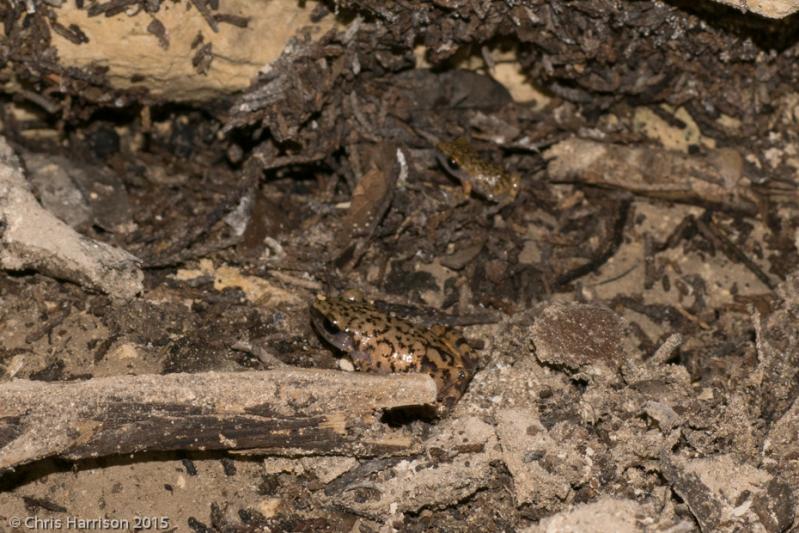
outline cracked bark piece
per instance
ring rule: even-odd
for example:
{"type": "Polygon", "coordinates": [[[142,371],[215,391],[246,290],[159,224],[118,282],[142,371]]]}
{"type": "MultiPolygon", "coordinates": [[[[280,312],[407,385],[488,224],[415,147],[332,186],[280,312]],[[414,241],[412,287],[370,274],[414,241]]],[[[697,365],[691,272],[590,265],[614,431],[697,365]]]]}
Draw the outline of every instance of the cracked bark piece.
{"type": "Polygon", "coordinates": [[[103,229],[110,232],[126,232],[131,226],[131,214],[127,193],[119,177],[109,170],[70,160],[64,157],[34,153],[21,153],[29,172],[29,180],[37,190],[40,200],[45,208],[72,227],[77,229],[81,223],[89,221],[103,229]]]}
{"type": "Polygon", "coordinates": [[[448,268],[456,270],[460,270],[473,261],[481,252],[485,244],[486,240],[482,239],[475,242],[468,243],[463,245],[453,253],[442,258],[441,263],[448,268]]]}
{"type": "Polygon", "coordinates": [[[646,530],[654,521],[654,512],[647,512],[646,507],[632,500],[625,500],[606,496],[595,502],[576,506],[572,509],[564,511],[544,519],[538,524],[525,529],[522,533],[603,533],[609,531],[620,533],[635,533],[646,530]]]}
{"type": "Polygon", "coordinates": [[[365,154],[370,160],[369,169],[360,179],[353,192],[349,208],[342,221],[342,231],[338,240],[338,261],[350,265],[358,262],[365,251],[366,246],[391,203],[400,168],[397,157],[397,148],[390,143],[384,143],[370,150],[365,154]]]}
{"type": "Polygon", "coordinates": [[[545,364],[562,367],[571,372],[583,372],[595,377],[612,378],[618,372],[622,363],[628,358],[628,351],[624,343],[624,332],[625,324],[622,318],[609,309],[593,305],[573,304],[554,304],[544,307],[532,326],[532,337],[538,360],[545,364]]]}
{"type": "Polygon", "coordinates": [[[77,228],[82,225],[89,222],[91,218],[91,209],[78,186],[74,182],[66,168],[66,159],[56,156],[48,156],[41,154],[21,154],[29,173],[29,180],[35,189],[38,197],[44,208],[73,228],[77,228]]]}
{"type": "Polygon", "coordinates": [[[394,430],[376,420],[381,409],[433,403],[436,392],[435,384],[428,376],[417,374],[399,375],[352,374],[329,370],[281,369],[268,371],[248,372],[120,376],[65,383],[19,380],[0,384],[0,471],[43,458],[56,456],[73,459],[148,451],[233,449],[288,456],[319,455],[346,455],[356,457],[414,453],[418,448],[418,439],[404,430],[394,430]]]}
{"type": "Polygon", "coordinates": [[[709,458],[687,459],[664,452],[660,455],[663,475],[671,484],[673,489],[686,503],[703,531],[710,532],[757,531],[776,532],[785,531],[793,522],[795,510],[795,496],[789,485],[765,471],[737,461],[729,454],[709,458]]]}
{"type": "Polygon", "coordinates": [[[795,273],[778,286],[778,292],[783,301],[782,305],[767,316],[761,317],[758,312],[753,319],[756,335],[756,344],[758,355],[758,370],[752,373],[753,380],[761,388],[761,415],[768,421],[779,419],[788,410],[799,395],[799,335],[796,325],[799,314],[799,274],[795,273]]]}
{"type": "Polygon", "coordinates": [[[123,299],[132,298],[142,290],[143,274],[139,267],[139,259],[123,250],[82,236],[42,207],[35,198],[25,177],[19,160],[5,140],[0,137],[0,267],[10,270],[35,270],[54,277],[69,280],[123,299]]]}
{"type": "Polygon", "coordinates": [[[385,467],[358,478],[342,487],[337,487],[338,496],[334,496],[335,504],[359,514],[379,519],[390,516],[395,512],[417,512],[424,508],[440,508],[456,504],[488,485],[493,474],[491,462],[498,458],[495,450],[496,438],[493,428],[476,417],[448,418],[439,428],[438,434],[424,444],[425,454],[393,462],[385,467]]]}
{"type": "Polygon", "coordinates": [[[643,407],[644,412],[657,423],[658,426],[665,435],[671,432],[675,427],[679,427],[683,422],[683,418],[670,406],[667,403],[649,400],[645,403],[643,407]]]}
{"type": "Polygon", "coordinates": [[[799,400],[796,400],[791,408],[778,420],[772,426],[768,434],[764,448],[764,467],[773,473],[778,474],[782,480],[789,482],[794,486],[799,486],[799,447],[797,447],[797,435],[799,435],[799,400]]]}
{"type": "Polygon", "coordinates": [[[558,143],[545,153],[551,180],[557,182],[574,182],[606,188],[628,191],[643,196],[689,203],[709,204],[753,214],[757,211],[752,192],[748,187],[751,183],[744,175],[739,153],[728,151],[718,151],[706,157],[692,156],[651,146],[632,147],[573,138],[558,143]],[[730,164],[730,159],[740,163],[730,164]]]}
{"type": "Polygon", "coordinates": [[[502,457],[512,476],[515,500],[517,505],[530,504],[547,508],[567,499],[571,491],[568,474],[564,476],[561,470],[581,461],[565,443],[559,443],[552,439],[535,411],[528,409],[506,409],[497,414],[497,433],[502,449],[502,457]]]}

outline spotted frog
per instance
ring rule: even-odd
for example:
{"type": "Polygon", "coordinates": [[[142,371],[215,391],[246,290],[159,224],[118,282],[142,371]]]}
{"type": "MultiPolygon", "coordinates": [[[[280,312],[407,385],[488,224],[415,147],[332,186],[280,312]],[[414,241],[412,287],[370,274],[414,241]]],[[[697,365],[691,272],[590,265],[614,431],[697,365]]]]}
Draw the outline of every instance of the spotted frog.
{"type": "Polygon", "coordinates": [[[504,168],[483,159],[466,138],[459,138],[454,141],[440,141],[436,143],[439,161],[446,171],[461,182],[464,192],[467,196],[473,191],[478,195],[490,201],[503,205],[508,204],[514,200],[518,194],[521,179],[519,175],[507,172],[504,168]]]}
{"type": "Polygon", "coordinates": [[[463,337],[443,326],[435,325],[429,328],[422,328],[408,321],[382,312],[364,301],[320,296],[311,304],[311,316],[314,327],[325,340],[350,356],[357,370],[382,373],[399,372],[425,372],[435,379],[437,387],[438,413],[443,414],[452,408],[462,395],[475,371],[475,360],[473,352],[463,337]]]}

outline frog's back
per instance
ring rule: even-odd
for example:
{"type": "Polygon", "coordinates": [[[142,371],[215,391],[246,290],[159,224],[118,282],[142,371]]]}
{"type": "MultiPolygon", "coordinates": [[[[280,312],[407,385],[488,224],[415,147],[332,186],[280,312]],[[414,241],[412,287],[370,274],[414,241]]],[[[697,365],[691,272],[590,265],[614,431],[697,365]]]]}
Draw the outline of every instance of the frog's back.
{"type": "Polygon", "coordinates": [[[354,351],[366,357],[359,357],[356,363],[358,370],[381,372],[421,372],[429,374],[436,381],[439,401],[450,409],[464,392],[475,370],[475,359],[474,354],[465,339],[454,331],[440,326],[425,328],[416,325],[407,320],[382,312],[366,302],[337,298],[318,299],[314,306],[315,310],[323,314],[337,328],[352,335],[354,351]]]}
{"type": "Polygon", "coordinates": [[[521,178],[516,174],[508,172],[502,167],[483,158],[467,139],[461,137],[453,141],[441,141],[436,144],[436,148],[442,153],[456,166],[460,169],[459,175],[461,180],[468,180],[472,188],[481,196],[493,202],[505,204],[514,200],[518,194],[521,178]]]}

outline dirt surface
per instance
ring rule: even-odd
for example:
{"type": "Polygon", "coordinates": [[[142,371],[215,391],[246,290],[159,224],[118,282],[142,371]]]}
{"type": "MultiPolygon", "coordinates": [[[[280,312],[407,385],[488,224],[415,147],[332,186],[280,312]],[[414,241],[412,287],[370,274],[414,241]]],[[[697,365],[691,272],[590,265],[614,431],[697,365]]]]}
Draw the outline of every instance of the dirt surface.
{"type": "MultiPolygon", "coordinates": [[[[129,0],[67,3],[29,1],[0,4],[0,118],[3,138],[22,164],[0,161],[0,252],[15,259],[36,252],[37,261],[5,261],[0,276],[0,389],[36,381],[92,384],[136,375],[231,373],[294,367],[349,371],[353,366],[316,333],[308,313],[316,294],[355,294],[423,329],[441,325],[461,331],[480,359],[468,389],[452,411],[440,418],[415,409],[375,413],[368,431],[401,433],[413,446],[347,455],[324,453],[324,443],[278,454],[240,449],[149,451],[68,461],[69,450],[0,473],[0,532],[37,529],[223,531],[795,531],[799,482],[799,108],[796,19],[767,20],[712,3],[575,1],[287,2],[281,30],[256,51],[252,36],[268,27],[245,2],[129,0]],[[37,203],[90,259],[95,247],[133,255],[144,287],[135,295],[101,276],[53,268],[63,239],[11,232],[26,216],[10,198],[37,203]],[[518,188],[496,200],[480,192],[490,176],[475,177],[441,156],[436,143],[464,138],[484,163],[518,178],[518,188]],[[149,38],[146,61],[110,45],[112,26],[132,40],[149,38]],[[191,35],[174,29],[181,16],[191,20],[191,35]]],[[[0,404],[0,455],[25,431],[23,414],[0,404]]],[[[125,424],[118,397],[106,396],[102,413],[115,424],[125,424]]],[[[100,421],[83,420],[71,438],[100,421]]]]}

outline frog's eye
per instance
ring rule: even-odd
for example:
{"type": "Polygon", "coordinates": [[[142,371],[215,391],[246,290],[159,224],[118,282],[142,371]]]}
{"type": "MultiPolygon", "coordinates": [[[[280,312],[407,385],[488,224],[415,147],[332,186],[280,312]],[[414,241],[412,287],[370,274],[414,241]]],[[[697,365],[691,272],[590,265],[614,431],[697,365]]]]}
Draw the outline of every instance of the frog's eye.
{"type": "Polygon", "coordinates": [[[311,317],[313,325],[321,337],[340,350],[347,352],[354,351],[355,346],[352,335],[347,332],[342,330],[333,318],[332,320],[318,309],[312,309],[311,317]]]}
{"type": "Polygon", "coordinates": [[[447,162],[450,168],[454,171],[460,170],[461,166],[455,158],[449,157],[448,159],[447,157],[447,162]]]}
{"type": "Polygon", "coordinates": [[[329,315],[316,307],[311,307],[311,316],[313,324],[319,329],[323,331],[319,333],[326,333],[335,334],[340,332],[340,328],[338,328],[335,322],[329,318],[329,315]]]}
{"type": "Polygon", "coordinates": [[[332,334],[337,334],[341,332],[340,328],[333,321],[327,317],[324,317],[321,324],[325,331],[332,334]]]}

